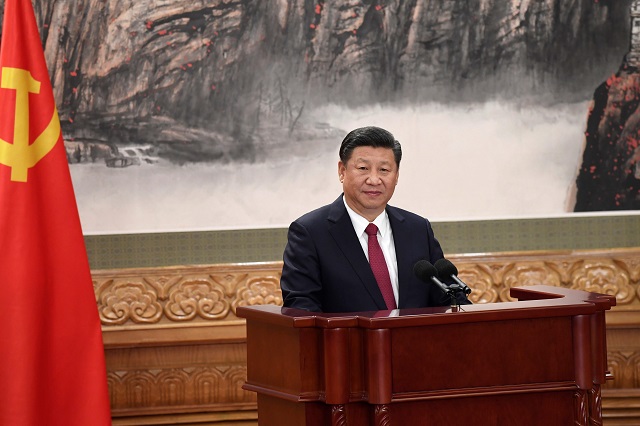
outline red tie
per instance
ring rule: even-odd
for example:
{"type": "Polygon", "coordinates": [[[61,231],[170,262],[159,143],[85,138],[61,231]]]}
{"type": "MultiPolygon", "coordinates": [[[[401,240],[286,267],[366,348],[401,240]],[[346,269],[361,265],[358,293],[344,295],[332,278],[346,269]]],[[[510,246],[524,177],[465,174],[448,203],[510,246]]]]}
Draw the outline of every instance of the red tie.
{"type": "Polygon", "coordinates": [[[377,239],[377,233],[378,229],[376,225],[371,223],[364,229],[368,236],[368,246],[369,262],[388,309],[396,309],[397,307],[388,270],[383,253],[377,239]]]}

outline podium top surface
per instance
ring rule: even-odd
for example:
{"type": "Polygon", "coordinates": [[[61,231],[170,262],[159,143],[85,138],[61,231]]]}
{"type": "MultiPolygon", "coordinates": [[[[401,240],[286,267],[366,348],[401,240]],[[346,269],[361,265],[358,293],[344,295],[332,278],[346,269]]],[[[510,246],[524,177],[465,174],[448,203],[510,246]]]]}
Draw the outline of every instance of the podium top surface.
{"type": "Polygon", "coordinates": [[[265,305],[238,307],[236,312],[239,317],[290,326],[298,328],[307,327],[332,328],[349,327],[372,328],[389,328],[473,322],[492,321],[560,316],[589,315],[609,309],[616,304],[615,296],[551,286],[540,285],[538,286],[515,287],[510,289],[510,296],[518,300],[513,302],[488,303],[465,305],[455,308],[449,306],[414,309],[403,309],[363,312],[341,313],[320,313],[272,305],[265,305]]]}

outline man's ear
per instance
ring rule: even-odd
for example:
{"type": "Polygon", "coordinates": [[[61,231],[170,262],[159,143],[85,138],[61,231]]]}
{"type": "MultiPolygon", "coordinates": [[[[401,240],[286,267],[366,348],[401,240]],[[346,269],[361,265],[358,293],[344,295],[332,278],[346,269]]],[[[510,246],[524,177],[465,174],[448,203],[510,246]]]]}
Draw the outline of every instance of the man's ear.
{"type": "Polygon", "coordinates": [[[346,170],[346,166],[343,164],[341,160],[338,163],[338,174],[340,182],[342,183],[344,179],[344,175],[346,170]]]}

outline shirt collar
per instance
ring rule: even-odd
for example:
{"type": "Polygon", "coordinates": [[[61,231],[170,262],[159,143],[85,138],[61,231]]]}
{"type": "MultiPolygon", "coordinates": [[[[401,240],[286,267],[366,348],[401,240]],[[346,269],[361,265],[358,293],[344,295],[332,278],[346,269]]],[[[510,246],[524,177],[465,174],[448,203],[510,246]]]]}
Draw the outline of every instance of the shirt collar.
{"type": "MultiPolygon", "coordinates": [[[[365,218],[357,213],[352,209],[348,205],[344,196],[343,197],[343,201],[352,223],[355,231],[359,238],[361,236],[365,233],[365,229],[370,222],[365,218]]],[[[390,225],[387,213],[385,209],[379,216],[375,218],[373,222],[378,228],[381,237],[385,237],[389,231],[390,225]]]]}

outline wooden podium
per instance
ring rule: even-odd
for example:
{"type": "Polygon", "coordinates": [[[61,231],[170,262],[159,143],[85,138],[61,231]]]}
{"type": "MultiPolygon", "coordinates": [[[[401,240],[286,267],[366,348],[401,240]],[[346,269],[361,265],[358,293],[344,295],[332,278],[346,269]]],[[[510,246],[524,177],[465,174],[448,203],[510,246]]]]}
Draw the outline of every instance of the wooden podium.
{"type": "Polygon", "coordinates": [[[510,294],[518,302],[466,305],[457,310],[448,307],[344,314],[317,314],[269,305],[237,308],[238,316],[246,318],[248,375],[244,389],[258,393],[258,421],[260,426],[339,425],[386,425],[390,426],[437,425],[455,426],[510,425],[557,426],[602,424],[600,389],[607,377],[605,329],[605,310],[616,304],[613,296],[547,286],[513,287],[510,294]]]}

